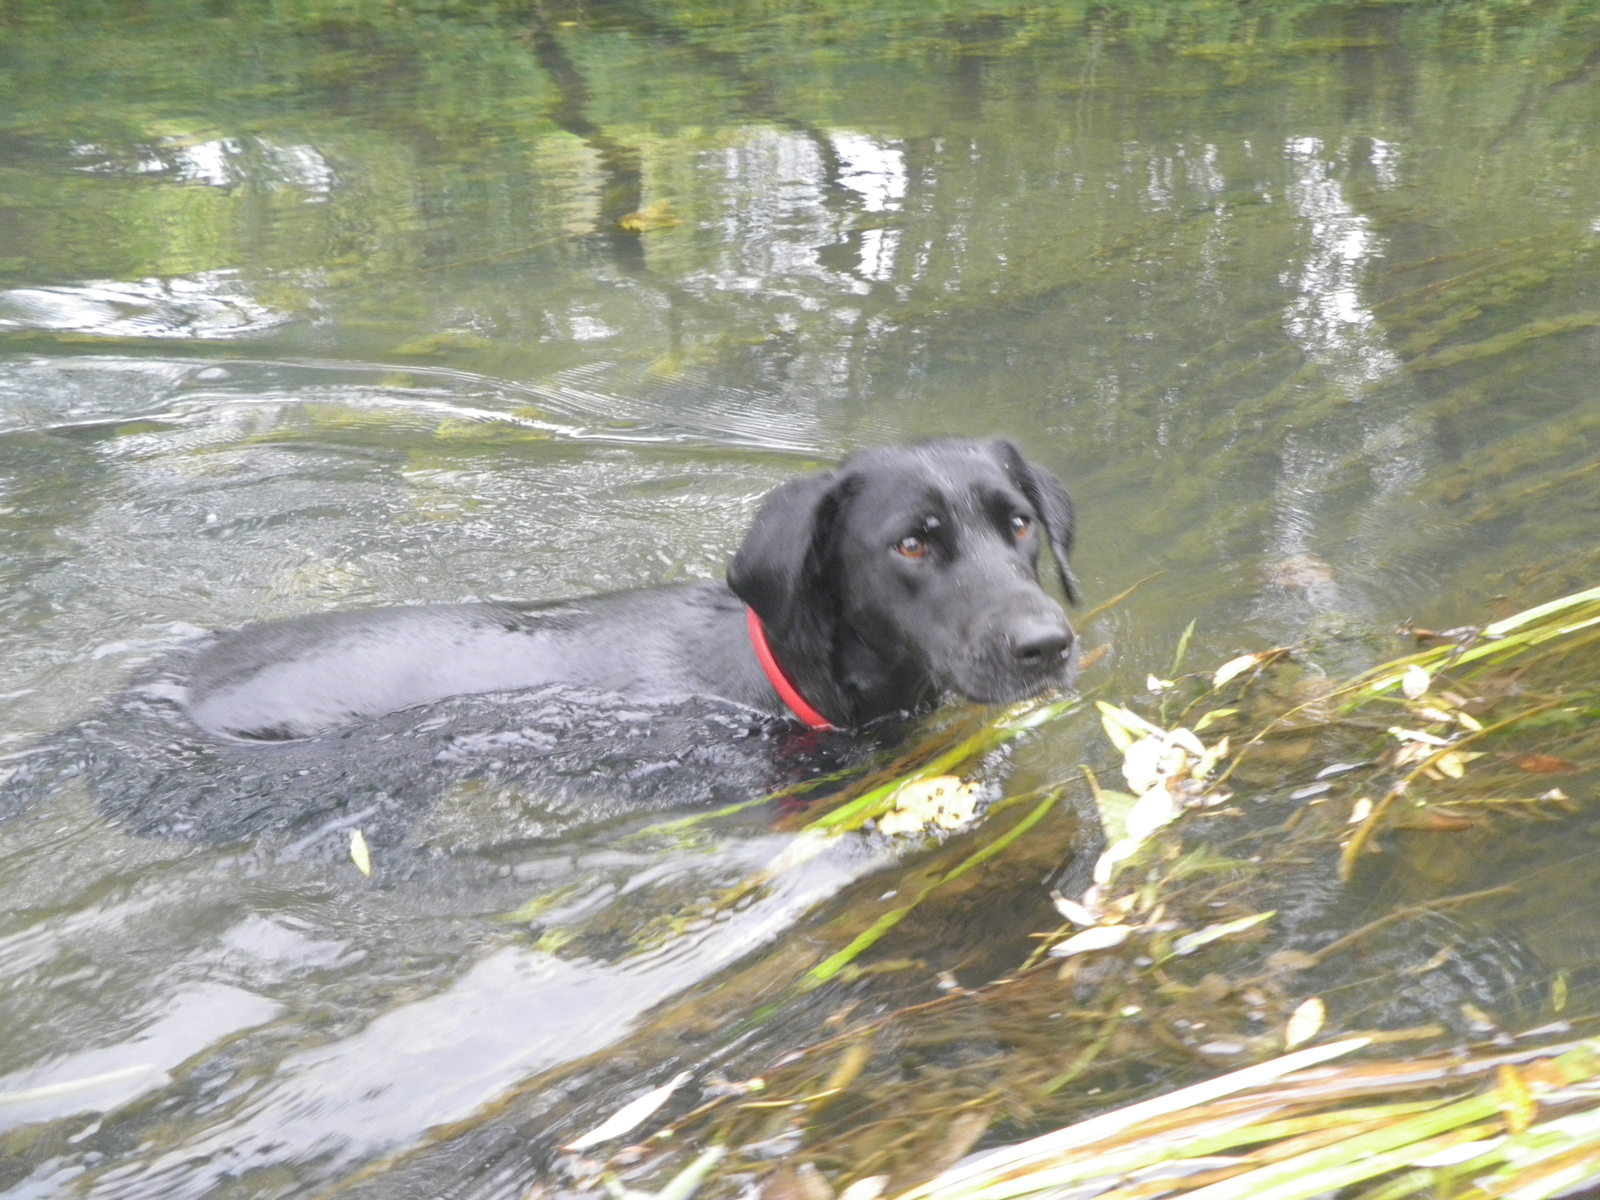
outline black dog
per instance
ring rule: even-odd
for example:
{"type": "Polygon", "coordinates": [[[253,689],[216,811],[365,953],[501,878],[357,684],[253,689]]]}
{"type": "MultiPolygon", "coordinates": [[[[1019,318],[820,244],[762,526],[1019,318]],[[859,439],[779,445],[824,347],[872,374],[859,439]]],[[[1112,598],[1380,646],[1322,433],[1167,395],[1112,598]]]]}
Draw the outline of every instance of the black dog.
{"type": "Polygon", "coordinates": [[[731,565],[727,581],[662,587],[550,604],[470,604],[381,608],[306,616],[224,634],[200,654],[188,684],[187,709],[201,729],[237,738],[267,741],[311,737],[374,717],[462,695],[569,683],[645,702],[710,696],[822,728],[854,726],[929,702],[946,690],[979,702],[1007,702],[1073,682],[1075,638],[1061,610],[1038,585],[1040,541],[1048,540],[1068,599],[1076,599],[1066,560],[1074,532],[1072,503],[1058,479],[1025,461],[1012,443],[947,438],[857,453],[836,469],[793,479],[770,493],[731,565]]]}

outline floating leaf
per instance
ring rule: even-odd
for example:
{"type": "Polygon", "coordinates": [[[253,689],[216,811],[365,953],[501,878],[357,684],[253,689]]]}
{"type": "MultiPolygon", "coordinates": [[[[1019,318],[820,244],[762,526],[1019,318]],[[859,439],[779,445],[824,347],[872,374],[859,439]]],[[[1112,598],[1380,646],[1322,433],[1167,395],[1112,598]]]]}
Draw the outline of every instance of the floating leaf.
{"type": "Polygon", "coordinates": [[[1240,656],[1222,665],[1213,675],[1213,686],[1219,688],[1242,673],[1254,667],[1263,666],[1277,661],[1292,652],[1291,647],[1277,647],[1240,656]]]}
{"type": "Polygon", "coordinates": [[[1196,627],[1196,619],[1191,619],[1181,635],[1176,648],[1172,669],[1174,675],[1180,670],[1196,627]]]}
{"type": "Polygon", "coordinates": [[[1155,831],[1173,821],[1181,810],[1173,795],[1164,788],[1152,788],[1140,796],[1128,814],[1126,821],[1127,836],[1130,840],[1142,841],[1155,831]]]}
{"type": "Polygon", "coordinates": [[[690,1072],[684,1070],[664,1084],[645,1093],[616,1111],[610,1118],[589,1132],[558,1148],[563,1151],[577,1152],[628,1133],[659,1110],[679,1087],[690,1078],[690,1072]]]}
{"type": "Polygon", "coordinates": [[[1404,744],[1395,752],[1394,765],[1401,767],[1409,767],[1426,762],[1434,752],[1434,748],[1422,742],[1412,741],[1404,744]]]}
{"type": "Polygon", "coordinates": [[[894,794],[894,808],[880,817],[878,823],[879,831],[891,835],[918,832],[930,825],[952,830],[971,822],[980,792],[978,786],[950,774],[910,781],[894,794]]]}
{"type": "Polygon", "coordinates": [[[1359,824],[1365,822],[1371,814],[1373,807],[1373,801],[1368,797],[1359,797],[1353,804],[1351,814],[1347,822],[1351,824],[1359,824]]]}
{"type": "Polygon", "coordinates": [[[641,233],[674,227],[680,224],[678,217],[674,214],[671,201],[662,200],[618,218],[617,223],[620,228],[630,233],[641,233]]]}
{"type": "Polygon", "coordinates": [[[1323,779],[1357,770],[1371,764],[1366,762],[1335,762],[1319,770],[1315,775],[1315,779],[1323,779]]]}
{"type": "Polygon", "coordinates": [[[878,1200],[886,1191],[889,1179],[888,1175],[879,1175],[860,1179],[851,1184],[839,1195],[838,1200],[878,1200]]]}
{"type": "Polygon", "coordinates": [[[1196,722],[1194,728],[1197,733],[1202,731],[1218,721],[1237,714],[1240,711],[1236,708],[1219,708],[1205,712],[1196,722]]]}
{"type": "Polygon", "coordinates": [[[1401,677],[1401,689],[1406,698],[1414,700],[1425,694],[1431,685],[1431,675],[1427,670],[1416,664],[1412,664],[1406,667],[1401,677]]]}
{"type": "Polygon", "coordinates": [[[1156,787],[1164,778],[1167,773],[1163,765],[1163,757],[1166,749],[1163,738],[1151,735],[1130,744],[1125,750],[1122,773],[1135,794],[1142,795],[1156,787]]]}
{"type": "Polygon", "coordinates": [[[1213,687],[1219,688],[1246,671],[1258,665],[1262,660],[1261,653],[1252,653],[1237,657],[1225,663],[1214,672],[1213,679],[1213,687]]]}
{"type": "MultiPolygon", "coordinates": [[[[1205,774],[1215,762],[1207,762],[1208,750],[1190,730],[1179,728],[1169,731],[1157,731],[1130,744],[1124,751],[1123,773],[1135,793],[1143,794],[1174,781],[1205,774]],[[1197,769],[1191,769],[1191,759],[1207,764],[1197,769]]],[[[1219,752],[1226,753],[1225,742],[1219,752]]]]}
{"type": "Polygon", "coordinates": [[[1096,926],[1083,930],[1052,947],[1049,952],[1052,957],[1065,958],[1080,954],[1110,949],[1122,945],[1132,933],[1131,927],[1124,925],[1096,926]]]}
{"type": "Polygon", "coordinates": [[[1391,726],[1388,730],[1389,734],[1399,740],[1419,743],[1436,747],[1444,747],[1450,744],[1449,740],[1434,734],[1423,731],[1406,729],[1398,726],[1391,726]]]}
{"type": "Polygon", "coordinates": [[[702,1152],[687,1166],[676,1175],[658,1192],[654,1194],[654,1200],[690,1200],[706,1177],[726,1153],[726,1146],[712,1145],[702,1152]]]}
{"type": "Polygon", "coordinates": [[[371,876],[372,865],[369,848],[362,831],[358,828],[351,831],[349,843],[349,855],[352,861],[359,871],[365,876],[371,876]]]}
{"type": "Polygon", "coordinates": [[[1171,953],[1173,957],[1183,957],[1210,943],[1266,922],[1276,915],[1275,910],[1251,915],[1233,920],[1214,924],[1181,936],[1173,942],[1171,953]]]}
{"type": "Polygon", "coordinates": [[[1093,926],[1098,918],[1088,907],[1057,892],[1052,892],[1051,898],[1054,906],[1059,914],[1068,921],[1079,926],[1093,926]]]}
{"type": "Polygon", "coordinates": [[[1301,1003],[1291,1015],[1285,1027],[1284,1044],[1286,1050],[1292,1050],[1313,1038],[1324,1026],[1326,1015],[1325,1005],[1321,997],[1313,996],[1301,1003]]]}

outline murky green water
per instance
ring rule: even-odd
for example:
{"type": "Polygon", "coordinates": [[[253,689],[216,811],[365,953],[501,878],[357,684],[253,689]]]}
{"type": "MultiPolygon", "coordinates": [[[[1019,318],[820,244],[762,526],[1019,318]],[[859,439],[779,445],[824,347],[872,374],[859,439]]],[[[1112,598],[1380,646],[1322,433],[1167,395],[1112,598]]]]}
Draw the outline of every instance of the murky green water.
{"type": "MultiPolygon", "coordinates": [[[[1195,619],[1194,662],[1316,635],[1347,634],[1351,665],[1385,648],[1363,636],[1409,619],[1443,628],[1595,582],[1600,560],[1600,21],[1587,4],[507,4],[390,6],[13,4],[0,15],[0,751],[15,757],[117,694],[138,665],[203,630],[338,605],[490,597],[551,597],[717,573],[768,486],[857,446],[939,432],[1007,433],[1070,483],[1081,513],[1079,574],[1092,604],[1147,582],[1086,633],[1111,649],[1084,681],[1117,698],[1137,695],[1195,619]]],[[[342,839],[375,801],[354,771],[323,797],[348,816],[294,844],[133,837],[75,780],[9,785],[22,816],[0,826],[0,1187],[18,1196],[299,1196],[385,1187],[390,1156],[403,1156],[425,1192],[517,1197],[548,1171],[550,1147],[677,1069],[783,1050],[782,1024],[755,1036],[691,1017],[625,1039],[655,1006],[713,985],[750,952],[804,937],[819,915],[893,888],[917,852],[841,845],[735,912],[646,939],[637,932],[761,868],[787,843],[761,816],[686,847],[621,837],[648,818],[608,801],[593,769],[586,824],[510,788],[458,788],[403,837],[410,867],[368,884],[344,861],[342,839]]],[[[1049,923],[1045,865],[895,952],[979,976],[988,954],[1049,923]]],[[[1594,863],[1584,854],[1516,918],[1553,969],[1591,966],[1594,863]]],[[[1088,719],[1061,724],[1023,756],[1026,777],[1104,756],[1088,719]]],[[[180,754],[166,779],[233,779],[180,754]]],[[[1076,836],[1064,810],[1044,854],[1076,836]]]]}

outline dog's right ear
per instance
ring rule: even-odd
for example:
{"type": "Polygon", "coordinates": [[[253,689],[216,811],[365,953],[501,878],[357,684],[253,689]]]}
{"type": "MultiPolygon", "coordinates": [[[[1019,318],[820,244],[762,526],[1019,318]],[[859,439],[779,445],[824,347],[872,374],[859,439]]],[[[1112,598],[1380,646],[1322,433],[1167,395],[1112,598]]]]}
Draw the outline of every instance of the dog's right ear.
{"type": "Polygon", "coordinates": [[[823,471],[791,479],[767,494],[745,539],[730,564],[727,579],[731,591],[753,609],[770,632],[789,633],[821,616],[818,592],[824,584],[822,563],[838,503],[836,472],[823,471]]]}

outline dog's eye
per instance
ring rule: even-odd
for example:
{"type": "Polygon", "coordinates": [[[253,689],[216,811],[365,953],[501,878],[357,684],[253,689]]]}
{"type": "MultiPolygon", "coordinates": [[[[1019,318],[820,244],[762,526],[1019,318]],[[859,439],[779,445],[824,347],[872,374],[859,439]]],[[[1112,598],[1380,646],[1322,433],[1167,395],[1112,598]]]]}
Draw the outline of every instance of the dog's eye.
{"type": "Polygon", "coordinates": [[[1028,516],[1021,514],[1015,514],[1010,519],[1009,526],[1015,539],[1020,540],[1028,534],[1033,526],[1033,520],[1028,516]]]}
{"type": "Polygon", "coordinates": [[[895,546],[895,552],[904,557],[912,559],[919,559],[925,556],[928,550],[928,544],[923,538],[913,535],[902,538],[895,546]]]}

